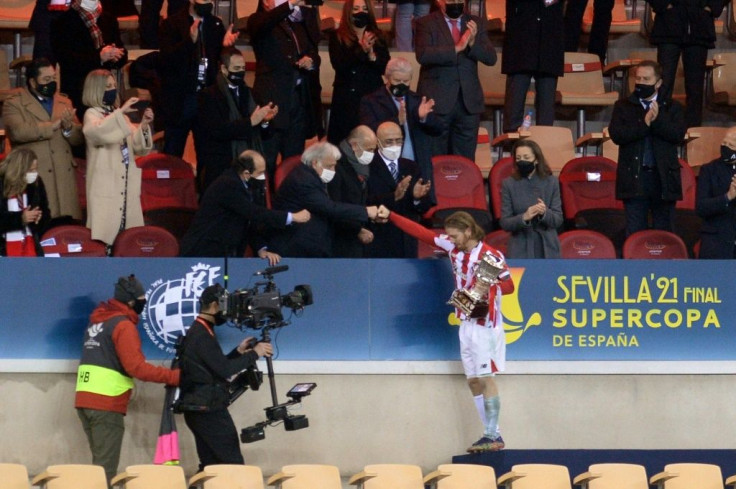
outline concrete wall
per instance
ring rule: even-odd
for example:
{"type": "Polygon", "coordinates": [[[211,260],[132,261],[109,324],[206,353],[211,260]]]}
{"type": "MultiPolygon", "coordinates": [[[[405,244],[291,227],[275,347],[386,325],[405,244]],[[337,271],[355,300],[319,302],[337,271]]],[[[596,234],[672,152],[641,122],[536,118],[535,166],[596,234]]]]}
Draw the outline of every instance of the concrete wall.
{"type": "MultiPolygon", "coordinates": [[[[502,396],[501,428],[509,449],[587,448],[592,449],[681,449],[732,448],[736,434],[736,425],[733,421],[736,398],[732,375],[606,375],[555,376],[551,375],[507,375],[497,377],[502,396]]],[[[241,446],[247,463],[260,466],[267,476],[277,471],[282,465],[296,463],[323,463],[337,465],[343,475],[351,475],[371,463],[408,463],[420,465],[426,473],[461,452],[480,435],[481,427],[463,377],[456,375],[276,375],[281,400],[291,384],[301,381],[317,381],[318,387],[297,412],[308,415],[310,428],[288,433],[281,427],[268,427],[264,441],[241,446]]],[[[0,462],[24,462],[33,476],[48,465],[60,463],[90,463],[91,457],[73,406],[75,376],[71,374],[0,374],[0,462]]],[[[160,385],[138,383],[126,420],[126,431],[120,468],[133,464],[152,462],[164,391],[160,385]]],[[[231,409],[238,430],[263,419],[263,408],[271,403],[266,383],[258,393],[246,393],[231,409]]],[[[192,437],[181,416],[177,416],[182,452],[182,464],[188,476],[196,472],[197,460],[192,437]]]]}

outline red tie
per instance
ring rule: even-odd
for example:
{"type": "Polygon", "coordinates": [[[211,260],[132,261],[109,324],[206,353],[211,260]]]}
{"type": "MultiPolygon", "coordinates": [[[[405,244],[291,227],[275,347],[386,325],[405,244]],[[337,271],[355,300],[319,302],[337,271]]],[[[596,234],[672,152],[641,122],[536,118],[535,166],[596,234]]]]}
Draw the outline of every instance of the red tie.
{"type": "Polygon", "coordinates": [[[455,19],[455,20],[450,19],[451,25],[451,33],[455,44],[459,43],[460,37],[459,20],[455,19]]]}

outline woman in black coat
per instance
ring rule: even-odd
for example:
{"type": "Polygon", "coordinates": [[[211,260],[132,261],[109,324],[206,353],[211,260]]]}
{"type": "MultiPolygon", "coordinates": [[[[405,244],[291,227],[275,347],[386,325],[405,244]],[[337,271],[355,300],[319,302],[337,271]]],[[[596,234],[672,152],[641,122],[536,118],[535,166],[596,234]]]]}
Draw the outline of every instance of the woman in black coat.
{"type": "Polygon", "coordinates": [[[337,146],[359,123],[359,113],[357,109],[363,96],[376,90],[383,85],[382,75],[390,57],[387,46],[376,24],[372,0],[347,0],[344,5],[340,24],[337,30],[332,33],[329,39],[329,50],[330,60],[335,72],[335,77],[329,124],[327,135],[328,141],[337,146]]]}
{"type": "Polygon", "coordinates": [[[504,112],[504,132],[515,131],[522,125],[526,95],[533,77],[535,81],[536,93],[535,105],[536,111],[536,125],[553,125],[555,114],[555,94],[558,77],[563,75],[564,67],[563,0],[506,0],[506,30],[503,48],[502,73],[507,75],[507,79],[504,112]]]}
{"type": "Polygon", "coordinates": [[[657,53],[658,61],[663,69],[663,84],[659,92],[666,99],[671,97],[679,60],[682,56],[685,79],[685,86],[687,101],[685,115],[687,127],[702,126],[703,89],[708,48],[714,48],[716,37],[714,20],[720,16],[724,7],[724,0],[647,0],[656,14],[650,38],[651,43],[657,45],[657,53]]]}
{"type": "Polygon", "coordinates": [[[28,149],[21,148],[10,152],[0,166],[0,187],[2,191],[0,206],[0,256],[43,256],[43,252],[40,246],[40,237],[45,230],[50,220],[50,214],[46,192],[42,182],[38,175],[38,163],[35,153],[28,149]]]}

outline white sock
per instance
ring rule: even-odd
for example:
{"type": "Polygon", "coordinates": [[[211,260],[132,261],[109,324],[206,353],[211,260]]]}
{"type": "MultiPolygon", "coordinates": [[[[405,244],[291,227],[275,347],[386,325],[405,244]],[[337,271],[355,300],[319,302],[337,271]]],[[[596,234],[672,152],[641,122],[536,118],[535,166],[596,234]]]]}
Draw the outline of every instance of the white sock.
{"type": "Polygon", "coordinates": [[[482,394],[473,397],[474,402],[483,426],[486,426],[487,422],[486,415],[486,411],[484,399],[482,394]]]}

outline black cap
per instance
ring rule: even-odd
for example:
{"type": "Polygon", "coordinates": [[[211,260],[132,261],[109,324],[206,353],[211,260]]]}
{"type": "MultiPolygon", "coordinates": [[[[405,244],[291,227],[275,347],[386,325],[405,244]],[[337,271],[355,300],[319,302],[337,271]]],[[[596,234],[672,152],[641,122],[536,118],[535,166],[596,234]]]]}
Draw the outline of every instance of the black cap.
{"type": "Polygon", "coordinates": [[[204,289],[199,299],[200,303],[205,306],[215,301],[219,301],[222,296],[224,292],[224,288],[218,283],[216,283],[204,289]]]}
{"type": "Polygon", "coordinates": [[[141,282],[135,278],[136,277],[132,274],[128,277],[120,277],[115,285],[114,294],[114,298],[120,302],[127,303],[145,295],[145,291],[141,282]]]}

